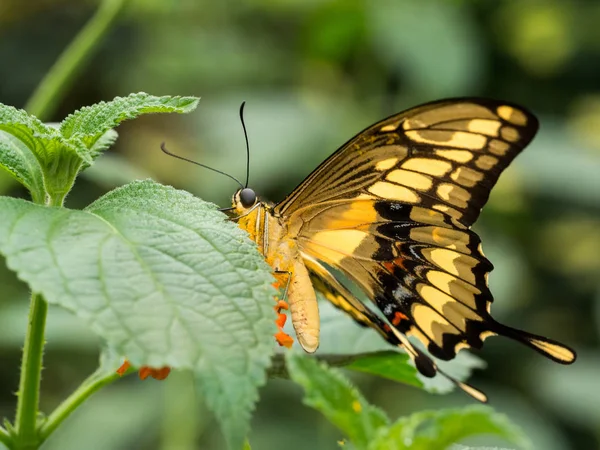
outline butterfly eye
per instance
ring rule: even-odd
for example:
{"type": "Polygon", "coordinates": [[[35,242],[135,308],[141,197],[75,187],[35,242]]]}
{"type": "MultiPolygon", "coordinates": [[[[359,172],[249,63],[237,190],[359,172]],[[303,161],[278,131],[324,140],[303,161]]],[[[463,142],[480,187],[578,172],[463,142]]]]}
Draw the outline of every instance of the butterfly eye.
{"type": "Polygon", "coordinates": [[[256,201],[256,195],[254,191],[252,189],[248,188],[243,188],[245,189],[242,189],[239,195],[240,201],[242,205],[246,208],[248,208],[254,205],[256,201]]]}

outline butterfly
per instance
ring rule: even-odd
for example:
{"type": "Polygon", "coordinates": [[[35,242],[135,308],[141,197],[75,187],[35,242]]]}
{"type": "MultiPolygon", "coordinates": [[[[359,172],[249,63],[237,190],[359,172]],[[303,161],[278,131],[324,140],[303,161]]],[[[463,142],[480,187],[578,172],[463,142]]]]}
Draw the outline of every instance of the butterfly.
{"type": "Polygon", "coordinates": [[[315,352],[319,344],[319,316],[316,291],[360,324],[375,330],[392,345],[402,347],[410,356],[419,372],[429,378],[441,372],[475,399],[487,401],[482,391],[445,375],[431,357],[451,361],[462,348],[480,349],[488,336],[501,335],[519,341],[558,363],[570,364],[577,358],[573,350],[553,340],[503,325],[492,318],[490,308],[493,298],[488,285],[488,275],[493,267],[482,251],[480,237],[471,230],[501,173],[537,133],[538,121],[531,113],[511,103],[479,98],[460,98],[431,102],[393,115],[369,127],[351,139],[328,158],[279,204],[262,203],[251,188],[240,188],[233,196],[232,219],[249,234],[285,288],[284,299],[277,305],[280,344],[291,345],[291,338],[281,330],[285,319],[280,309],[289,308],[298,342],[307,353],[315,352]],[[360,288],[374,304],[379,314],[359,300],[331,272],[332,267],[360,288]],[[414,345],[409,336],[416,338],[426,347],[427,353],[414,345]]]}

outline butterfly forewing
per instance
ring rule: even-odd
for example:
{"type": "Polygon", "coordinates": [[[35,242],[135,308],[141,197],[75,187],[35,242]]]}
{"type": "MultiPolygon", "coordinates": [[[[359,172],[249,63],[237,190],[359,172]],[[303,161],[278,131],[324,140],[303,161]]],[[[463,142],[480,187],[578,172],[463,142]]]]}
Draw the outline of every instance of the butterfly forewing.
{"type": "Polygon", "coordinates": [[[361,194],[382,200],[401,202],[443,212],[455,219],[455,223],[467,227],[476,220],[501,172],[530,141],[536,133],[538,125],[534,116],[515,106],[487,100],[462,99],[435,102],[394,115],[368,128],[348,142],[315,170],[304,182],[276,207],[276,214],[290,215],[307,207],[341,198],[355,198],[361,194]]]}
{"type": "MultiPolygon", "coordinates": [[[[398,342],[396,332],[413,335],[423,342],[433,356],[451,360],[462,347],[481,347],[484,338],[492,334],[504,334],[528,344],[547,356],[560,362],[572,362],[575,353],[557,343],[498,324],[488,313],[492,297],[487,285],[487,277],[493,266],[482,253],[479,237],[469,229],[478,216],[500,174],[535,135],[538,125],[536,118],[520,107],[506,103],[479,99],[457,99],[430,103],[392,116],[368,128],[348,142],[322,164],[283,201],[274,208],[274,214],[284,221],[302,253],[342,271],[372,299],[395,330],[377,324],[378,331],[388,333],[389,342],[398,342]]],[[[374,320],[358,320],[364,324],[376,324],[374,320]]]]}

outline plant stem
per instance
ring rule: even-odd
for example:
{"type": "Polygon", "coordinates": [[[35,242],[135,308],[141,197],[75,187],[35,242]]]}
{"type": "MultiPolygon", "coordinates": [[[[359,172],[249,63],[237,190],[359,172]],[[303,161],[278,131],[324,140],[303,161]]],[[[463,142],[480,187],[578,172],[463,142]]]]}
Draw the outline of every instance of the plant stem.
{"type": "Polygon", "coordinates": [[[38,440],[36,426],[38,410],[40,384],[46,320],[48,306],[45,300],[39,294],[33,293],[31,299],[27,331],[23,353],[15,426],[17,434],[15,443],[18,450],[38,449],[38,440]]]}
{"type": "Polygon", "coordinates": [[[12,439],[6,430],[2,427],[0,427],[0,442],[9,448],[12,444],[12,439]]]}
{"type": "MultiPolygon", "coordinates": [[[[121,376],[115,372],[108,373],[102,368],[100,368],[91,375],[66,399],[50,414],[45,422],[40,428],[38,437],[40,445],[51,435],[70,414],[94,393],[103,387],[121,378],[121,376]]],[[[134,372],[134,369],[130,369],[128,373],[134,372]]]]}
{"type": "Polygon", "coordinates": [[[194,378],[190,372],[172,372],[169,378],[163,385],[164,398],[161,440],[160,450],[167,450],[173,449],[182,450],[193,450],[199,447],[197,441],[207,423],[199,417],[198,400],[189,392],[194,392],[194,378]]]}
{"type": "MultiPolygon", "coordinates": [[[[21,450],[37,450],[40,444],[37,427],[37,419],[39,408],[39,399],[43,354],[45,339],[45,330],[48,307],[47,303],[39,293],[32,293],[30,303],[28,322],[23,352],[15,425],[16,434],[12,443],[12,437],[7,435],[11,444],[9,448],[21,450]]],[[[63,206],[64,196],[58,197],[47,197],[46,206],[63,206]]]]}
{"type": "Polygon", "coordinates": [[[24,109],[36,116],[43,121],[48,120],[55,110],[64,93],[82,69],[103,37],[109,29],[128,0],[103,0],[97,11],[67,48],[63,52],[39,85],[28,101],[24,109]]]}

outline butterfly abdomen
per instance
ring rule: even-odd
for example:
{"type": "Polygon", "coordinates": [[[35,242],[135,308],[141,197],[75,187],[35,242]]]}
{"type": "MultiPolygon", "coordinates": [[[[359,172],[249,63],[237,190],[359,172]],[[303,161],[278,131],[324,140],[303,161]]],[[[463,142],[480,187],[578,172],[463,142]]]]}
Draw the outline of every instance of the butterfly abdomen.
{"type": "Polygon", "coordinates": [[[319,346],[320,322],[316,296],[307,270],[303,262],[295,240],[290,237],[285,225],[281,223],[279,219],[273,216],[268,208],[265,208],[264,223],[268,224],[262,229],[263,240],[267,242],[265,258],[273,269],[277,273],[285,280],[283,284],[285,299],[288,303],[294,329],[299,343],[306,352],[313,353],[319,346]]]}

